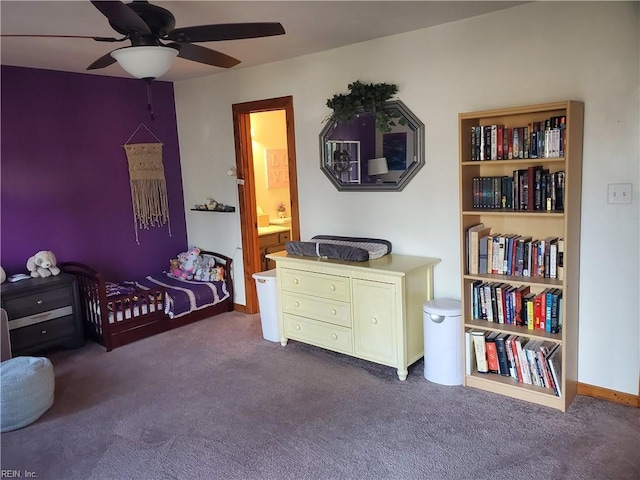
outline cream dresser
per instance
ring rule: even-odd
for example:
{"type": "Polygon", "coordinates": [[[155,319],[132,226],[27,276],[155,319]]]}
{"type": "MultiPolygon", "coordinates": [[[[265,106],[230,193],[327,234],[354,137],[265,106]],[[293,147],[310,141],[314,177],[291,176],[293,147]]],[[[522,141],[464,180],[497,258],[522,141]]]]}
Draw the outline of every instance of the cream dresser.
{"type": "Polygon", "coordinates": [[[291,255],[283,251],[266,256],[276,262],[279,312],[279,328],[282,346],[286,346],[288,340],[292,339],[395,368],[399,379],[406,380],[408,367],[423,356],[423,303],[433,298],[433,268],[440,259],[390,254],[378,259],[365,262],[356,262],[291,255]]]}

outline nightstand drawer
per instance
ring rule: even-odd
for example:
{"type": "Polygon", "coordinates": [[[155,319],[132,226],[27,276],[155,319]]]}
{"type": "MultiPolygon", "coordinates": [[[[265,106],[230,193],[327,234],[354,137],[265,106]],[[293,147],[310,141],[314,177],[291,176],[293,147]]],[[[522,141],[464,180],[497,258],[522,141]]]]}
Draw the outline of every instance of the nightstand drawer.
{"type": "Polygon", "coordinates": [[[60,288],[51,289],[3,299],[3,307],[7,311],[9,319],[16,319],[33,315],[43,312],[45,312],[71,305],[73,304],[71,289],[67,286],[60,288]]]}
{"type": "Polygon", "coordinates": [[[282,296],[283,308],[283,312],[319,320],[346,327],[351,327],[350,304],[346,303],[302,295],[299,295],[287,292],[283,292],[282,296]]]}
{"type": "Polygon", "coordinates": [[[74,336],[76,327],[73,316],[62,317],[20,328],[11,330],[11,342],[12,350],[18,352],[37,346],[39,347],[50,342],[55,342],[66,337],[74,336]]]}
{"type": "Polygon", "coordinates": [[[282,290],[325,298],[333,300],[348,302],[350,301],[350,282],[349,278],[332,275],[322,274],[289,269],[283,269],[279,272],[282,278],[277,279],[282,282],[282,290]]]}
{"type": "Polygon", "coordinates": [[[291,315],[284,313],[284,333],[287,338],[298,340],[340,352],[350,354],[353,352],[353,342],[351,329],[346,328],[291,315]]]}

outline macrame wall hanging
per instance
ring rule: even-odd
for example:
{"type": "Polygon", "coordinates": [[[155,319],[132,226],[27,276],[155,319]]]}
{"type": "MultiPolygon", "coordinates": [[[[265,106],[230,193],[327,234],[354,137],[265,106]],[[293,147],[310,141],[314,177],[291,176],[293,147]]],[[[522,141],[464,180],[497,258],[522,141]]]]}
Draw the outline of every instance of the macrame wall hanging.
{"type": "Polygon", "coordinates": [[[144,124],[140,124],[131,136],[123,146],[127,155],[130,181],[136,243],[140,244],[138,236],[138,229],[146,229],[168,225],[169,237],[171,233],[167,192],[162,155],[162,142],[144,124]],[[159,143],[129,143],[142,126],[148,130],[159,143]]]}

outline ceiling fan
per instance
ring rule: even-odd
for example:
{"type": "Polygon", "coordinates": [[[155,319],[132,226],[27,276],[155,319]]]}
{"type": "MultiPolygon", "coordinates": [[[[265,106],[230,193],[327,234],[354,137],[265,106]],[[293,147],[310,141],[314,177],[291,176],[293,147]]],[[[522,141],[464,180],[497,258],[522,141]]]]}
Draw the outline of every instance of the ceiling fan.
{"type": "Polygon", "coordinates": [[[132,45],[114,50],[95,60],[86,70],[91,70],[105,68],[117,62],[132,76],[150,81],[167,72],[176,56],[192,61],[223,68],[230,68],[240,63],[238,59],[212,49],[197,45],[193,43],[266,37],[285,34],[282,24],[273,22],[217,24],[175,28],[175,17],[169,10],[149,3],[147,0],[134,0],[130,3],[126,4],[118,0],[101,1],[91,0],[92,4],[106,17],[111,27],[124,37],[119,38],[92,36],[64,35],[1,35],[7,37],[89,38],[99,42],[121,42],[129,39],[132,45]]]}

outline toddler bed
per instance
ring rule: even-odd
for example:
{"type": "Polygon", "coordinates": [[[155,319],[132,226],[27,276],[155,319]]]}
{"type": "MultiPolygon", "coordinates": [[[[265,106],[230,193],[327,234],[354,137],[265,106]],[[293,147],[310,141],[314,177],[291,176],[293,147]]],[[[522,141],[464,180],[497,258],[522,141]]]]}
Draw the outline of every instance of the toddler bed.
{"type": "Polygon", "coordinates": [[[209,282],[176,278],[168,272],[155,273],[138,280],[116,283],[106,281],[101,273],[84,264],[75,262],[67,262],[59,264],[61,269],[77,277],[79,287],[85,335],[105,347],[107,351],[149,336],[228,311],[233,311],[233,284],[231,274],[232,259],[216,252],[200,251],[200,255],[222,267],[224,274],[222,279],[209,282]]]}

